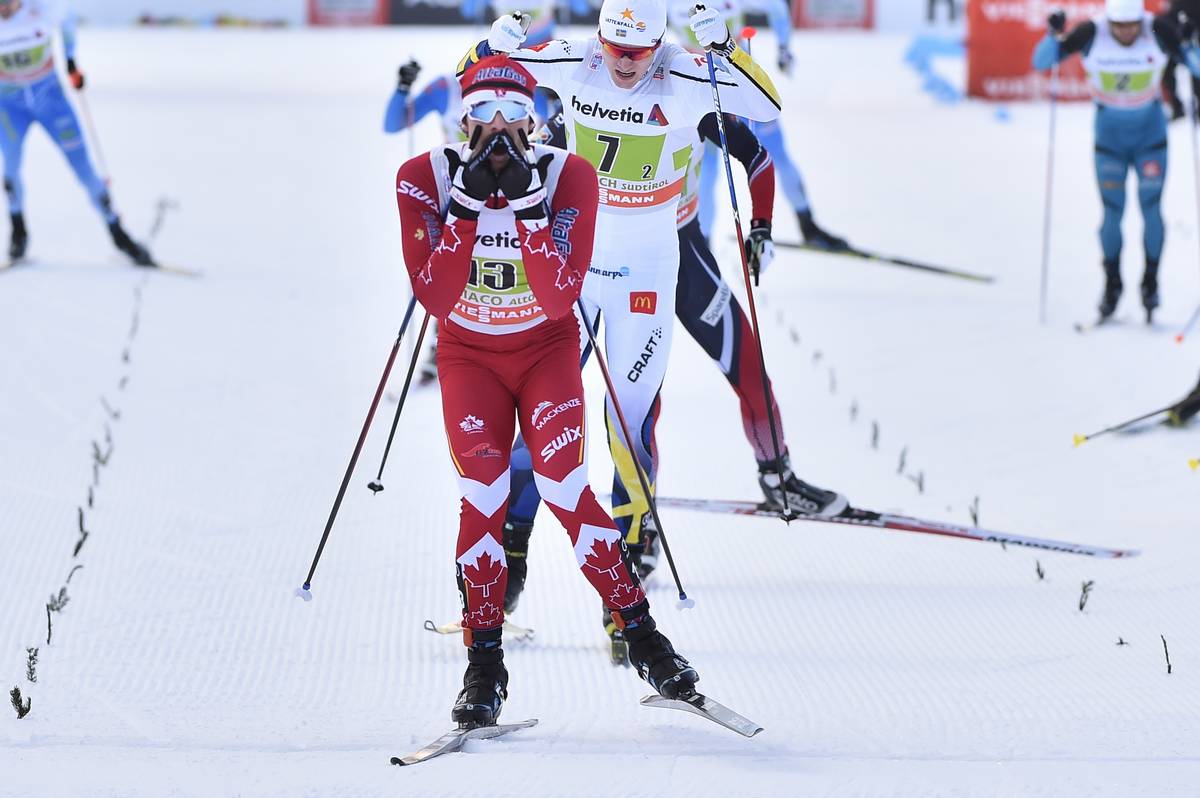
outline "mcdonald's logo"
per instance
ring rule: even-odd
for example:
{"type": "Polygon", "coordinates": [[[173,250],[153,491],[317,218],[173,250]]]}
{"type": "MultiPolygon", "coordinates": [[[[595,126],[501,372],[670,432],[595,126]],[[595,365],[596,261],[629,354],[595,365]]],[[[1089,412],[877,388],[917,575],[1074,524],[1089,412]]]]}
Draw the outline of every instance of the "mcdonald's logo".
{"type": "Polygon", "coordinates": [[[657,296],[656,292],[630,292],[629,296],[630,302],[630,312],[652,315],[656,312],[657,300],[657,296]]]}

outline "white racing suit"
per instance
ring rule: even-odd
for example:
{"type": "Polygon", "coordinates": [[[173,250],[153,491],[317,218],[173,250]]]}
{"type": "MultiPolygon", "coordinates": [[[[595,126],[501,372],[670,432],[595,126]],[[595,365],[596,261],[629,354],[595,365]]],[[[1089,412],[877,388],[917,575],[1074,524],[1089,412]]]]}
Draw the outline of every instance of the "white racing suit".
{"type": "MultiPolygon", "coordinates": [[[[617,88],[603,62],[598,39],[554,40],[536,48],[516,50],[509,55],[535,76],[540,86],[556,92],[562,100],[569,150],[588,160],[597,169],[600,199],[592,261],[581,299],[591,323],[604,318],[604,348],[620,404],[635,440],[632,448],[621,433],[610,397],[605,406],[610,449],[616,466],[613,490],[613,516],[631,546],[641,546],[643,522],[649,508],[633,467],[632,456],[638,456],[653,489],[658,460],[654,437],[655,407],[666,371],[671,343],[679,256],[676,213],[700,119],[714,108],[706,59],[671,43],[661,44],[644,79],[631,89],[617,88]]],[[[714,55],[722,106],[726,112],[763,122],[779,117],[780,99],[768,76],[742,51],[736,48],[728,59],[714,55]]],[[[492,53],[484,42],[468,55],[462,66],[492,53]]]]}

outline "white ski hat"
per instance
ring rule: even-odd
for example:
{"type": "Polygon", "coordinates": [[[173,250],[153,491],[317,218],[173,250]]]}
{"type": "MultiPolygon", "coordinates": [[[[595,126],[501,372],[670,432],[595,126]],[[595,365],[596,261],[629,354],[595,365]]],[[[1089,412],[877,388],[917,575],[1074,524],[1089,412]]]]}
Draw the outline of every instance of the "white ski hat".
{"type": "Polygon", "coordinates": [[[1132,22],[1142,20],[1145,14],[1144,0],[1106,0],[1106,18],[1113,22],[1132,22]]]}
{"type": "Polygon", "coordinates": [[[665,0],[604,0],[599,13],[599,34],[601,38],[614,44],[632,47],[650,47],[661,41],[666,32],[667,13],[665,0]]]}

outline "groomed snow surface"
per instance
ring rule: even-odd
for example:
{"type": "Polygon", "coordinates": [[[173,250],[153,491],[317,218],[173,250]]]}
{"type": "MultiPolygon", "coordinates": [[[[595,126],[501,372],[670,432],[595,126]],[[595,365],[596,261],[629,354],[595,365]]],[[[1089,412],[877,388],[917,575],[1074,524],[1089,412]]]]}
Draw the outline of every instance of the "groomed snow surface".
{"type": "MultiPolygon", "coordinates": [[[[118,204],[131,231],[146,236],[160,196],[176,201],[152,246],[163,260],[205,270],[200,281],[124,267],[59,155],[40,131],[30,137],[25,168],[33,265],[0,275],[0,675],[33,701],[28,717],[0,712],[0,794],[41,796],[380,795],[1194,795],[1200,787],[1200,591],[1195,431],[1152,430],[1072,447],[1070,438],[1179,399],[1195,382],[1200,349],[1171,342],[1200,295],[1196,214],[1187,128],[1173,125],[1160,327],[1140,324],[1140,220],[1131,199],[1122,325],[1079,336],[1072,324],[1090,319],[1100,289],[1099,208],[1091,166],[1090,108],[1060,109],[1049,324],[1036,323],[1047,119],[1045,106],[1016,106],[1005,123],[986,104],[937,105],[901,60],[908,38],[857,34],[797,35],[795,78],[781,79],[788,134],[823,224],[864,247],[997,275],[993,287],[796,251],[782,251],[759,293],[766,352],[799,474],[846,492],[857,505],[967,523],[976,496],[981,525],[1020,534],[1143,549],[1135,560],[1100,560],[893,532],[666,511],[663,520],[695,609],[676,613],[665,570],[650,593],[662,626],[702,673],[704,690],[767,728],[749,741],[695,717],[638,706],[647,689],[632,672],[609,665],[596,601],[551,516],[538,519],[527,591],[514,621],[537,630],[536,642],[507,646],[512,688],[505,719],[540,718],[538,727],[403,771],[387,764],[444,732],[465,659],[460,641],[421,629],[457,617],[453,554],[458,502],[435,390],[410,396],[380,495],[368,493],[404,373],[398,364],[314,583],[311,604],[291,595],[305,574],[407,300],[392,180],[411,143],[379,132],[398,62],[414,54],[427,66],[422,81],[448,70],[477,30],[377,30],[372,32],[84,31],[79,53],[118,204]],[[67,590],[47,646],[47,599],[67,590]],[[26,679],[27,647],[38,647],[37,683],[26,679]],[[1081,612],[1081,584],[1095,583],[1081,612]]],[[[680,331],[663,397],[661,494],[754,500],[759,492],[733,394],[699,349],[680,331]]],[[[593,483],[604,493],[611,465],[601,437],[599,372],[588,366],[593,483]]],[[[731,283],[739,273],[727,213],[716,239],[731,283]]],[[[775,237],[795,241],[799,232],[780,195],[775,237]]],[[[441,131],[431,119],[417,131],[417,147],[436,145],[441,131]]]]}

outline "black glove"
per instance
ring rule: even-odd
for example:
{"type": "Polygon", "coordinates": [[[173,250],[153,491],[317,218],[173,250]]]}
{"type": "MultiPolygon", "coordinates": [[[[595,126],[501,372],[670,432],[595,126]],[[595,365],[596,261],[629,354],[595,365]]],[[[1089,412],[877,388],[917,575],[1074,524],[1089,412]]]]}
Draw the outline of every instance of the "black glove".
{"type": "Polygon", "coordinates": [[[1185,12],[1180,11],[1177,18],[1180,38],[1182,42],[1187,43],[1193,42],[1197,29],[1195,24],[1185,12]]]}
{"type": "Polygon", "coordinates": [[[781,47],[778,53],[777,64],[781,72],[790,76],[792,72],[794,58],[792,54],[788,49],[781,47]]]}
{"type": "Polygon", "coordinates": [[[760,274],[765,271],[775,257],[774,246],[771,235],[771,222],[765,219],[753,219],[751,223],[751,230],[745,241],[745,252],[748,266],[757,284],[760,274]]]}
{"type": "Polygon", "coordinates": [[[85,85],[85,79],[83,74],[77,67],[76,63],[73,58],[68,58],[66,62],[68,76],[72,85],[77,90],[82,90],[85,85]]]}
{"type": "Polygon", "coordinates": [[[519,149],[506,133],[499,133],[495,138],[499,147],[503,147],[509,153],[509,162],[498,176],[499,187],[518,219],[525,221],[544,220],[547,216],[546,203],[545,176],[549,166],[553,159],[553,155],[548,153],[535,164],[530,163],[525,153],[519,149]]]}
{"type": "Polygon", "coordinates": [[[419,63],[412,59],[408,63],[401,65],[398,71],[398,79],[397,90],[401,92],[407,93],[415,83],[421,69],[419,63]]]}
{"type": "Polygon", "coordinates": [[[1047,17],[1047,24],[1050,31],[1055,35],[1060,35],[1065,31],[1066,23],[1066,17],[1065,12],[1060,9],[1053,12],[1047,17]]]}
{"type": "Polygon", "coordinates": [[[489,157],[498,144],[497,137],[493,137],[483,145],[483,149],[464,163],[456,148],[445,148],[444,153],[447,159],[452,183],[450,210],[457,218],[473,220],[477,219],[485,203],[498,189],[497,177],[490,164],[489,157]]]}

